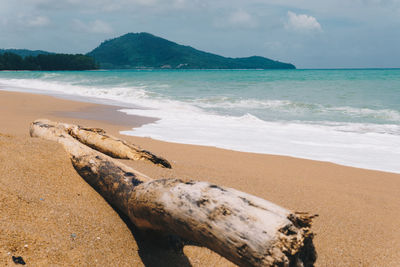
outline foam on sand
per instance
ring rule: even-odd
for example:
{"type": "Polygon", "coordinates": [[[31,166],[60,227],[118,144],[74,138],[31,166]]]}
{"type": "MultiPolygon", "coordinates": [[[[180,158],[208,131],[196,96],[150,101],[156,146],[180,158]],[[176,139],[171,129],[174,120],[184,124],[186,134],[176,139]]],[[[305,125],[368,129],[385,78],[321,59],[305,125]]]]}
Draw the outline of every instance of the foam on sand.
{"type": "Polygon", "coordinates": [[[269,122],[261,120],[250,114],[238,117],[209,114],[193,109],[185,109],[181,107],[166,110],[150,110],[128,109],[120,110],[129,114],[161,118],[160,120],[129,131],[122,131],[123,134],[152,138],[165,141],[210,146],[241,151],[292,156],[323,161],[327,161],[344,165],[370,169],[381,170],[400,173],[400,167],[398,163],[400,159],[400,136],[379,131],[367,133],[360,131],[367,127],[383,127],[399,133],[400,127],[396,125],[387,126],[356,124],[329,125],[279,122],[269,122]]]}

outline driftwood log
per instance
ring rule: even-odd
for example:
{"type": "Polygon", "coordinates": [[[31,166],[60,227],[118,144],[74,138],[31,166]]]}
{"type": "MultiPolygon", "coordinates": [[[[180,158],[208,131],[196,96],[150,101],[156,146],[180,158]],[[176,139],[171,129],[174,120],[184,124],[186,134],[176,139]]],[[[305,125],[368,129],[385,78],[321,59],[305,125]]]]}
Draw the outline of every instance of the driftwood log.
{"type": "MultiPolygon", "coordinates": [[[[143,229],[150,229],[175,234],[185,239],[193,241],[200,245],[207,247],[240,266],[312,266],[316,259],[316,253],[312,242],[313,234],[310,229],[312,217],[305,213],[294,213],[265,200],[230,188],[222,187],[205,182],[199,182],[193,181],[185,182],[178,179],[165,179],[153,180],[141,173],[93,149],[105,150],[99,148],[96,134],[103,136],[103,130],[90,130],[88,135],[84,138],[78,137],[77,130],[86,132],[86,128],[43,120],[37,120],[31,124],[30,133],[32,137],[39,137],[61,143],[69,154],[73,165],[79,174],[107,200],[116,207],[127,215],[136,226],[143,229]]],[[[113,154],[113,146],[109,144],[107,149],[109,154],[113,154]]]]}
{"type": "Polygon", "coordinates": [[[62,124],[66,131],[73,137],[82,143],[90,147],[114,158],[124,159],[139,160],[146,160],[166,168],[171,168],[171,164],[166,160],[136,146],[128,143],[120,139],[107,134],[103,129],[95,128],[88,128],[77,126],[79,125],[62,124]]]}

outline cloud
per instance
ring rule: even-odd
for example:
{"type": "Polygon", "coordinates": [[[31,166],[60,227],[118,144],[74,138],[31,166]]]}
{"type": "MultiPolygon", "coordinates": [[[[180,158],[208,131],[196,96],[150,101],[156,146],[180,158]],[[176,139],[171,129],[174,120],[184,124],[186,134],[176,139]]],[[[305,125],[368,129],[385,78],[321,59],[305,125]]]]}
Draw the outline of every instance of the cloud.
{"type": "Polygon", "coordinates": [[[49,18],[45,16],[41,16],[27,15],[23,13],[19,13],[21,14],[15,14],[13,18],[9,17],[10,18],[4,17],[2,19],[2,24],[7,26],[8,27],[20,30],[24,30],[23,29],[31,31],[34,28],[40,28],[46,26],[50,24],[50,20],[49,18]]]}
{"type": "Polygon", "coordinates": [[[75,18],[74,23],[78,29],[83,30],[87,32],[96,33],[111,33],[114,31],[112,27],[107,23],[103,21],[99,20],[95,20],[87,23],[82,22],[81,20],[76,19],[75,18]]]}
{"type": "Polygon", "coordinates": [[[174,0],[173,2],[173,6],[176,8],[184,8],[187,4],[186,0],[174,0]]]}
{"type": "Polygon", "coordinates": [[[158,0],[127,0],[129,1],[125,1],[130,4],[135,4],[143,6],[154,6],[158,4],[159,4],[158,0]]]}
{"type": "Polygon", "coordinates": [[[281,42],[277,41],[266,41],[264,44],[265,48],[269,50],[278,50],[282,48],[283,44],[281,42]]]}
{"type": "Polygon", "coordinates": [[[50,21],[47,17],[43,16],[39,16],[32,18],[27,21],[27,25],[31,27],[40,27],[48,25],[50,22],[50,21]]]}
{"type": "Polygon", "coordinates": [[[229,22],[233,25],[238,25],[245,26],[254,27],[256,24],[253,18],[248,12],[241,10],[240,10],[231,14],[229,18],[229,22]]]}
{"type": "Polygon", "coordinates": [[[251,14],[243,10],[238,10],[234,12],[233,12],[228,15],[228,17],[217,19],[214,23],[216,27],[227,28],[225,27],[244,28],[254,28],[258,25],[256,21],[251,14]]]}
{"type": "Polygon", "coordinates": [[[42,11],[51,10],[55,10],[63,12],[72,11],[78,13],[100,12],[104,11],[111,12],[119,10],[131,10],[140,7],[147,7],[151,8],[156,7],[160,5],[160,0],[117,0],[113,1],[107,0],[84,0],[86,1],[78,0],[19,0],[25,2],[25,5],[33,9],[42,11]]]}
{"type": "Polygon", "coordinates": [[[293,12],[289,11],[288,12],[288,19],[286,23],[285,24],[285,28],[289,30],[292,30],[300,32],[323,31],[322,30],[322,28],[320,24],[315,17],[304,14],[297,14],[293,12]]]}
{"type": "Polygon", "coordinates": [[[361,2],[367,5],[371,5],[388,6],[392,6],[399,5],[400,3],[400,1],[398,0],[361,0],[361,2]]]}

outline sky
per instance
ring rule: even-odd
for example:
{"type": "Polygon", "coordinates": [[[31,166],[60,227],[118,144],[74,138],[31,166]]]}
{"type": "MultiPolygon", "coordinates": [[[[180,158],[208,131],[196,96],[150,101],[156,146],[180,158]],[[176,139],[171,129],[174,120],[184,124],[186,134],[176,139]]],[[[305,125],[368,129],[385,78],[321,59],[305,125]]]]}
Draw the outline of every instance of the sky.
{"type": "Polygon", "coordinates": [[[69,0],[0,0],[0,48],[21,48],[69,53],[87,53],[96,47],[104,40],[114,38],[129,32],[148,32],[178,43],[191,46],[198,49],[230,57],[243,57],[257,55],[295,64],[299,68],[359,68],[400,67],[400,0],[231,0],[69,0]]]}

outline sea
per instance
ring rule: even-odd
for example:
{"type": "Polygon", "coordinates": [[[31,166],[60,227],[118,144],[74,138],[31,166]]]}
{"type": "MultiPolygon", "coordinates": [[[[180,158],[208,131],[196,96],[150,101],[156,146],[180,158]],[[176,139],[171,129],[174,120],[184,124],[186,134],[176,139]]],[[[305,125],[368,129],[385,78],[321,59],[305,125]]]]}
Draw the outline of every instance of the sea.
{"type": "Polygon", "coordinates": [[[0,71],[0,89],[38,93],[73,99],[121,106],[121,113],[159,118],[156,122],[120,133],[171,142],[210,146],[239,151],[281,155],[331,162],[343,165],[369,169],[400,173],[400,69],[356,69],[308,70],[114,70],[47,72],[23,71],[0,71]]]}

